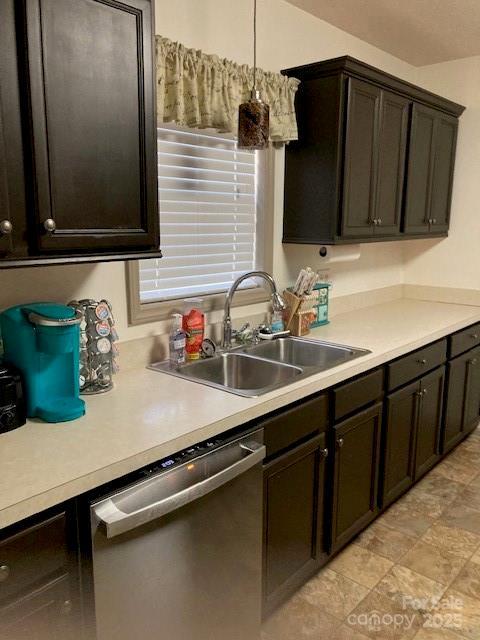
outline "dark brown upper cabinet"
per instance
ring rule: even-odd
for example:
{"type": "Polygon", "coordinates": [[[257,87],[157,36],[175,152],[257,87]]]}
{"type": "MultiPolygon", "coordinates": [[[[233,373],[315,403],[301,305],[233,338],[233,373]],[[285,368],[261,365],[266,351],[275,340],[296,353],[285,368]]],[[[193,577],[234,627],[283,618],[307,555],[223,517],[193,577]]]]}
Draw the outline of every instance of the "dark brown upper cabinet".
{"type": "Polygon", "coordinates": [[[371,235],[374,215],[375,193],[377,162],[378,135],[380,115],[381,90],[367,83],[351,78],[348,85],[348,95],[347,118],[345,145],[345,168],[343,192],[343,210],[341,234],[346,237],[362,237],[371,235]]]}
{"type": "MultiPolygon", "coordinates": [[[[121,3],[114,0],[26,0],[17,3],[13,36],[7,45],[2,37],[0,47],[8,47],[7,55],[12,65],[18,63],[23,135],[24,163],[7,158],[6,164],[14,189],[20,187],[20,177],[24,170],[28,213],[23,232],[23,256],[34,264],[62,261],[86,261],[160,255],[157,185],[154,66],[153,61],[153,8],[150,0],[127,0],[121,3]]],[[[15,247],[7,247],[0,265],[13,266],[24,263],[15,247]]],[[[21,111],[11,101],[5,110],[8,118],[15,119],[21,111]]],[[[6,70],[12,78],[0,77],[2,94],[14,80],[11,68],[6,70]]],[[[22,207],[17,203],[11,206],[10,216],[16,218],[22,207]]]]}
{"type": "Polygon", "coordinates": [[[406,187],[406,195],[404,227],[405,233],[422,234],[445,233],[449,230],[450,208],[458,124],[458,119],[415,103],[412,110],[412,119],[410,131],[408,177],[406,187]]]}
{"type": "Polygon", "coordinates": [[[448,231],[458,117],[465,110],[462,106],[430,93],[349,57],[344,57],[286,70],[282,73],[301,79],[296,99],[299,140],[288,145],[286,150],[283,242],[288,243],[327,244],[363,242],[446,235],[448,231]]]}
{"type": "Polygon", "coordinates": [[[16,54],[16,39],[15,6],[14,0],[4,0],[0,5],[0,260],[8,256],[22,257],[27,254],[26,233],[26,211],[23,157],[23,145],[18,62],[16,54]]]}
{"type": "Polygon", "coordinates": [[[343,210],[341,232],[343,238],[360,238],[374,236],[397,235],[400,231],[402,196],[409,102],[405,99],[366,82],[349,77],[348,84],[348,95],[343,194],[343,210]]]}

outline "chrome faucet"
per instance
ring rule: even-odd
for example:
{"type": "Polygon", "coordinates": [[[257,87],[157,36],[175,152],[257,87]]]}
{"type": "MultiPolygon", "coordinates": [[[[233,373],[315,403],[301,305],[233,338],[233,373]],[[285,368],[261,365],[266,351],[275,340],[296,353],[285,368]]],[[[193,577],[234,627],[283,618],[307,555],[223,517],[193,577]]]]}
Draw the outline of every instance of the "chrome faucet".
{"type": "Polygon", "coordinates": [[[242,275],[235,280],[227,294],[224,308],[223,331],[223,338],[222,347],[227,350],[232,347],[232,331],[231,308],[231,303],[234,295],[238,287],[244,280],[256,277],[264,279],[269,285],[271,289],[271,300],[274,311],[282,311],[286,309],[286,303],[278,292],[276,284],[272,276],[266,272],[262,271],[251,271],[242,275]]]}

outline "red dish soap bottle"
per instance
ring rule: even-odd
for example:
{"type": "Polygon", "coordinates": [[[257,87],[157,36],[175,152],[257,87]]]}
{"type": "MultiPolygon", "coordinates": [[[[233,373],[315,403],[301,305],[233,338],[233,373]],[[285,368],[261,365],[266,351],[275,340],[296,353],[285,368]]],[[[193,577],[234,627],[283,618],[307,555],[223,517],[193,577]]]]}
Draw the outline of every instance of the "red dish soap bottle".
{"type": "Polygon", "coordinates": [[[186,353],[187,361],[193,361],[200,359],[201,347],[204,338],[205,326],[205,316],[202,310],[203,302],[203,298],[191,298],[185,301],[185,309],[183,317],[183,330],[187,335],[186,353]]]}

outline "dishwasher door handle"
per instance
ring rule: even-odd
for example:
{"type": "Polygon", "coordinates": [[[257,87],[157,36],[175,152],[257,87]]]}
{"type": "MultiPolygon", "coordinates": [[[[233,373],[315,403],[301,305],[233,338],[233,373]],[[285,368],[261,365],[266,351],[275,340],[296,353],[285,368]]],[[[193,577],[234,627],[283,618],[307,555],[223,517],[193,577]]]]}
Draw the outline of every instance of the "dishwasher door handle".
{"type": "MultiPolygon", "coordinates": [[[[162,473],[157,476],[116,494],[92,506],[92,512],[97,524],[101,525],[109,539],[136,528],[168,514],[194,501],[211,492],[237,477],[263,461],[266,455],[266,449],[265,445],[244,438],[236,444],[243,457],[208,477],[158,501],[127,513],[123,511],[115,504],[115,500],[123,495],[140,490],[145,483],[162,482],[170,472],[162,473]]],[[[203,461],[221,451],[223,447],[202,457],[203,461]]],[[[184,465],[195,464],[195,459],[184,465]]],[[[181,467],[171,470],[176,472],[181,467]]]]}

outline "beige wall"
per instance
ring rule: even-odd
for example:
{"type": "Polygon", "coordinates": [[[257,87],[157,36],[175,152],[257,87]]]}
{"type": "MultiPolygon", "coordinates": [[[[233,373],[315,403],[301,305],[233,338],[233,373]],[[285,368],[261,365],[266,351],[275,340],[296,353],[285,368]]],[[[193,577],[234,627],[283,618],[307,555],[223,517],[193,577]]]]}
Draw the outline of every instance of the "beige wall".
{"type": "Polygon", "coordinates": [[[449,238],[441,241],[424,241],[420,243],[410,242],[405,248],[405,282],[433,286],[443,285],[449,287],[480,290],[480,57],[473,57],[445,63],[423,67],[417,70],[417,82],[428,89],[468,106],[460,120],[451,215],[452,219],[449,238]]]}
{"type": "MultiPolygon", "coordinates": [[[[259,64],[266,69],[274,70],[335,56],[349,54],[406,79],[415,79],[417,72],[413,67],[319,20],[281,0],[259,0],[259,64]]],[[[120,336],[124,340],[154,334],[165,330],[166,324],[158,323],[128,328],[124,265],[119,263],[94,265],[56,267],[0,271],[0,307],[32,300],[51,299],[65,301],[77,297],[107,297],[114,304],[120,336]]],[[[252,0],[157,0],[156,24],[158,33],[192,46],[246,63],[252,63],[251,18],[252,0]]],[[[402,283],[403,279],[403,247],[400,243],[364,246],[358,262],[334,266],[331,271],[334,283],[334,296],[402,283]]],[[[317,269],[320,265],[316,247],[282,246],[281,233],[283,198],[283,151],[275,151],[275,191],[274,274],[281,285],[288,284],[301,266],[308,264],[317,269]]],[[[253,313],[253,309],[236,309],[237,316],[253,313]]],[[[459,170],[467,162],[466,158],[459,161],[459,170]]]]}

